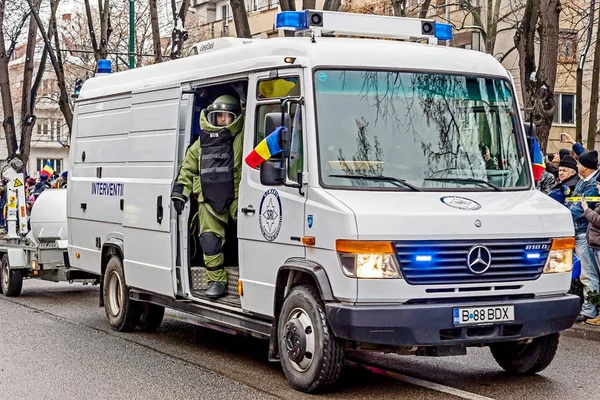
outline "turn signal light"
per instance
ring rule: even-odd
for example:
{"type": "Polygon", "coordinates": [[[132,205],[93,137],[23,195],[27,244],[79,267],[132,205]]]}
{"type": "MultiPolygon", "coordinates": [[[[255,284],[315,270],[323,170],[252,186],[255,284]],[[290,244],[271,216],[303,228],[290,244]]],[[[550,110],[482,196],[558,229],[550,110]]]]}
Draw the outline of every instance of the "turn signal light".
{"type": "Polygon", "coordinates": [[[368,241],[346,240],[336,240],[336,251],[339,253],[364,254],[394,254],[394,250],[393,246],[391,242],[368,241]]]}
{"type": "Polygon", "coordinates": [[[567,238],[555,238],[552,243],[551,250],[573,250],[575,247],[575,239],[574,237],[571,237],[567,238]]]}

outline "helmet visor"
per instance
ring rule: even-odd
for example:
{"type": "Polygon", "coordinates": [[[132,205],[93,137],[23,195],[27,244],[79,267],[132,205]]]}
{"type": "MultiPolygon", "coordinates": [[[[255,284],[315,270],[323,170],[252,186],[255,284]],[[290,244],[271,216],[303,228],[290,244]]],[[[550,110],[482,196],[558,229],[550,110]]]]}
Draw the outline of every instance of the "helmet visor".
{"type": "Polygon", "coordinates": [[[231,111],[219,110],[210,111],[207,116],[208,121],[211,125],[221,127],[227,126],[234,122],[237,117],[236,113],[231,111]]]}

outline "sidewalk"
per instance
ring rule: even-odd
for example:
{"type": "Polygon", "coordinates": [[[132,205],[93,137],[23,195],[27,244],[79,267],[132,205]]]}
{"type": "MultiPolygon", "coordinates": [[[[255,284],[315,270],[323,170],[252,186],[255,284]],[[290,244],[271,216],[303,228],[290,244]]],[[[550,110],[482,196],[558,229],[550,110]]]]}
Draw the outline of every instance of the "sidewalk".
{"type": "Polygon", "coordinates": [[[583,323],[575,323],[572,328],[561,332],[562,335],[572,337],[589,340],[600,341],[600,327],[591,326],[583,323]]]}

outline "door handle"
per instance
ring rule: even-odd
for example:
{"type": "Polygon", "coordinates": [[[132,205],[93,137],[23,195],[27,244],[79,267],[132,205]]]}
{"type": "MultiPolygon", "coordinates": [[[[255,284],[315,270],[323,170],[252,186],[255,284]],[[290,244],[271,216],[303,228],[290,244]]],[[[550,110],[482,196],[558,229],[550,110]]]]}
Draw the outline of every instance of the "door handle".
{"type": "Polygon", "coordinates": [[[246,215],[251,215],[255,214],[256,210],[254,209],[252,205],[250,205],[241,209],[241,212],[246,215]]]}
{"type": "Polygon", "coordinates": [[[162,223],[163,217],[163,210],[162,199],[162,195],[157,197],[157,223],[160,224],[162,223]]]}

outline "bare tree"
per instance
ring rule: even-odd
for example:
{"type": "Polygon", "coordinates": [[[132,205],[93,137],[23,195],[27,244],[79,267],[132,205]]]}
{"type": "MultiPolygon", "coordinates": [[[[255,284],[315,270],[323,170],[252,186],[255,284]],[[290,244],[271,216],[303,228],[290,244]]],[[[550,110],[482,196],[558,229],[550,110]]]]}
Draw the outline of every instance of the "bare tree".
{"type": "Polygon", "coordinates": [[[8,65],[22,30],[29,17],[29,13],[25,13],[15,27],[9,46],[7,51],[6,44],[9,35],[5,35],[5,14],[7,10],[6,4],[4,0],[0,0],[0,90],[2,101],[4,119],[2,124],[5,134],[9,158],[14,157],[17,150],[17,144],[15,120],[8,65]]]}
{"type": "MultiPolygon", "coordinates": [[[[587,148],[591,150],[595,148],[595,141],[598,125],[598,112],[600,77],[600,35],[598,34],[595,46],[595,50],[593,66],[591,94],[590,103],[589,124],[587,140],[587,148]]],[[[592,19],[595,11],[592,8],[592,19]]],[[[599,33],[600,33],[600,26],[599,28],[599,33]]]]}
{"type": "Polygon", "coordinates": [[[337,11],[340,9],[342,2],[341,0],[325,0],[324,4],[323,9],[329,11],[337,11]]]}
{"type": "Polygon", "coordinates": [[[419,18],[424,19],[427,17],[428,10],[430,6],[431,2],[431,0],[424,0],[421,6],[419,14],[419,18]]]}
{"type": "Polygon", "coordinates": [[[178,11],[177,9],[176,0],[171,0],[171,6],[173,22],[173,27],[171,45],[172,45],[171,58],[172,59],[180,58],[182,55],[182,51],[185,40],[187,40],[188,36],[187,30],[185,28],[185,20],[188,8],[189,8],[190,0],[183,0],[178,11]]]}
{"type": "Polygon", "coordinates": [[[158,63],[162,61],[162,52],[160,38],[160,34],[158,16],[157,4],[157,0],[149,0],[149,7],[151,19],[152,32],[153,42],[154,55],[155,59],[154,62],[158,63]]]}
{"type": "Polygon", "coordinates": [[[583,131],[583,74],[588,52],[592,41],[595,10],[595,0],[590,0],[589,19],[586,36],[586,42],[580,56],[579,61],[577,66],[576,79],[576,141],[582,143],[583,131]]]}
{"type": "Polygon", "coordinates": [[[238,38],[250,38],[252,37],[247,14],[244,0],[230,0],[230,5],[232,10],[232,14],[236,30],[236,34],[238,38]]]}
{"type": "Polygon", "coordinates": [[[84,1],[88,23],[88,29],[96,62],[101,59],[108,59],[108,44],[112,31],[110,19],[110,4],[109,0],[98,0],[98,8],[100,16],[100,42],[98,42],[94,26],[94,22],[90,5],[89,0],[84,0],[84,1]]]}
{"type": "Polygon", "coordinates": [[[303,10],[310,9],[316,9],[316,0],[303,0],[302,4],[302,8],[303,10]]]}

